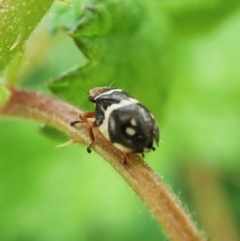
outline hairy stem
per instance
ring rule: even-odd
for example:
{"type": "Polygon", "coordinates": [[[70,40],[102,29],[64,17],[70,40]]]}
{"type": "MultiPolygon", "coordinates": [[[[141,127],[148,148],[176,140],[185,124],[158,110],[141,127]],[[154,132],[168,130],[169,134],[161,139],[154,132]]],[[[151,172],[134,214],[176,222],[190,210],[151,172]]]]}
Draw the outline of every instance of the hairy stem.
{"type": "MultiPolygon", "coordinates": [[[[200,233],[176,197],[163,182],[138,155],[129,154],[127,160],[127,164],[123,163],[122,153],[111,145],[95,128],[94,133],[96,141],[96,145],[92,148],[114,167],[133,189],[149,208],[161,225],[169,238],[174,241],[201,241],[205,240],[200,233]]],[[[29,92],[13,90],[11,99],[5,107],[0,110],[0,113],[12,116],[30,118],[39,121],[57,128],[70,136],[74,142],[79,142],[89,146],[90,141],[87,124],[81,124],[75,127],[70,126],[70,122],[78,119],[78,117],[82,110],[58,99],[42,94],[35,92],[29,92]]]]}

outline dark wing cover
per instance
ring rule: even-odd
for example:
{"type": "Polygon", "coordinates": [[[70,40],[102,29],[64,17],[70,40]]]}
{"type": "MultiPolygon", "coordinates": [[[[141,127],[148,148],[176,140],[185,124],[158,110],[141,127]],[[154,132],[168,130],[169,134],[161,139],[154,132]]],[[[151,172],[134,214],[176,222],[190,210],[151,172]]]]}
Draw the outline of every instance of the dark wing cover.
{"type": "Polygon", "coordinates": [[[155,120],[152,117],[149,111],[145,107],[138,103],[136,104],[132,104],[118,108],[117,110],[114,110],[109,118],[109,130],[110,138],[111,142],[121,144],[126,147],[130,148],[134,153],[143,152],[147,149],[149,150],[153,150],[153,139],[158,141],[158,128],[156,128],[155,120]],[[126,128],[130,128],[134,130],[134,134],[129,135],[126,128]],[[134,119],[136,124],[134,125],[130,122],[134,119]]]}

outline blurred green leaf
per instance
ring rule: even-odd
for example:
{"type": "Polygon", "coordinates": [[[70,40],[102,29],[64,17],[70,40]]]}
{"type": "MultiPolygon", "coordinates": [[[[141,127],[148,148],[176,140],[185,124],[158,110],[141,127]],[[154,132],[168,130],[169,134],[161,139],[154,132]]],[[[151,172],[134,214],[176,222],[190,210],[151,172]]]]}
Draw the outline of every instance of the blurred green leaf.
{"type": "Polygon", "coordinates": [[[19,78],[19,74],[21,67],[20,69],[22,62],[23,58],[21,54],[20,53],[16,53],[14,57],[9,61],[8,65],[5,70],[5,80],[4,82],[8,84],[10,86],[16,86],[16,84],[20,82],[19,78]]]}
{"type": "Polygon", "coordinates": [[[69,29],[73,29],[76,25],[76,23],[82,14],[81,7],[83,0],[70,0],[71,6],[67,6],[64,4],[54,4],[51,9],[47,17],[47,27],[50,32],[53,33],[57,32],[58,30],[69,31],[69,29]]]}
{"type": "Polygon", "coordinates": [[[65,141],[69,139],[69,138],[66,134],[61,131],[60,131],[57,129],[47,125],[41,125],[40,129],[40,133],[47,137],[49,137],[54,140],[63,141],[65,141]]]}
{"type": "Polygon", "coordinates": [[[29,36],[35,28],[50,7],[54,0],[46,0],[36,1],[32,0],[24,1],[6,0],[0,2],[1,17],[0,20],[0,49],[1,53],[0,64],[0,70],[2,70],[8,63],[11,59],[17,52],[21,51],[25,43],[29,36]]]}
{"type": "Polygon", "coordinates": [[[111,26],[111,20],[112,20],[109,12],[105,4],[89,2],[87,2],[84,6],[82,10],[84,14],[82,19],[79,20],[73,30],[73,33],[74,37],[81,36],[98,36],[107,33],[111,26]]]}
{"type": "Polygon", "coordinates": [[[203,0],[190,1],[188,0],[183,1],[179,0],[174,1],[163,1],[163,10],[167,13],[175,31],[184,35],[189,34],[195,34],[201,32],[208,31],[212,29],[218,25],[228,16],[235,10],[240,7],[240,1],[236,0],[232,0],[228,1],[224,0],[211,0],[213,1],[203,0]]]}
{"type": "Polygon", "coordinates": [[[5,105],[9,99],[11,95],[11,93],[6,87],[1,84],[0,85],[0,107],[5,105]]]}

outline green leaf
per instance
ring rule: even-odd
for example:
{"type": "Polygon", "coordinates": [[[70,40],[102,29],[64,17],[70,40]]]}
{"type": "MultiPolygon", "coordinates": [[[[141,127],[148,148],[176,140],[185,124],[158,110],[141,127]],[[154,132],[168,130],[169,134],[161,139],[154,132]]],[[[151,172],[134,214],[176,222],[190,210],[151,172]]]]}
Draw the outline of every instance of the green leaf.
{"type": "Polygon", "coordinates": [[[54,140],[56,140],[65,141],[69,139],[69,138],[66,134],[61,131],[60,131],[57,129],[47,125],[42,125],[40,129],[41,134],[42,134],[47,137],[49,137],[54,140]]]}
{"type": "Polygon", "coordinates": [[[5,86],[0,84],[0,107],[4,106],[8,101],[11,95],[11,93],[5,86]]]}
{"type": "Polygon", "coordinates": [[[17,52],[22,51],[25,42],[50,7],[54,0],[48,0],[34,1],[35,0],[22,1],[10,0],[0,1],[1,18],[0,19],[0,39],[1,37],[0,46],[1,55],[0,62],[0,70],[2,70],[8,63],[17,52]]]}
{"type": "MultiPolygon", "coordinates": [[[[132,1],[127,4],[120,1],[116,2],[108,1],[91,1],[91,4],[87,3],[81,8],[85,10],[82,15],[76,22],[74,27],[68,31],[79,49],[86,56],[88,61],[85,66],[80,66],[74,70],[67,72],[58,78],[47,83],[47,85],[53,93],[73,103],[86,107],[91,106],[88,102],[86,93],[92,88],[98,86],[109,86],[112,82],[120,88],[125,89],[145,103],[154,103],[161,98],[158,108],[161,109],[165,102],[168,85],[171,73],[165,71],[170,63],[167,59],[171,56],[171,49],[166,47],[164,28],[161,26],[153,35],[155,21],[154,16],[152,19],[152,12],[145,9],[148,4],[132,1]],[[146,93],[151,93],[151,95],[146,95],[146,93]],[[151,88],[155,86],[159,88],[151,88]]],[[[162,115],[163,111],[158,114],[162,115]]]]}
{"type": "Polygon", "coordinates": [[[53,33],[58,31],[59,30],[66,30],[73,29],[76,25],[76,23],[81,16],[82,15],[81,10],[81,5],[83,1],[79,0],[71,0],[71,6],[67,6],[63,4],[54,4],[51,9],[47,17],[47,26],[49,30],[53,33]]]}
{"type": "Polygon", "coordinates": [[[167,15],[168,15],[171,22],[173,26],[175,31],[182,34],[194,34],[198,33],[202,31],[208,31],[212,29],[218,25],[237,8],[240,6],[240,1],[236,0],[225,1],[219,0],[210,1],[206,0],[188,1],[189,0],[184,1],[178,0],[173,2],[171,1],[163,1],[163,8],[167,15]]]}
{"type": "Polygon", "coordinates": [[[77,105],[90,108],[92,105],[88,100],[87,94],[89,90],[94,86],[102,85],[106,85],[106,77],[107,75],[111,76],[111,66],[95,66],[91,64],[86,65],[73,70],[66,73],[59,78],[53,81],[45,83],[52,92],[60,97],[65,99],[77,105]]]}
{"type": "Polygon", "coordinates": [[[81,18],[73,30],[74,37],[78,36],[99,36],[104,34],[107,33],[111,26],[111,16],[105,4],[98,3],[94,4],[92,2],[90,3],[86,3],[83,8],[84,13],[83,18],[81,18]]]}

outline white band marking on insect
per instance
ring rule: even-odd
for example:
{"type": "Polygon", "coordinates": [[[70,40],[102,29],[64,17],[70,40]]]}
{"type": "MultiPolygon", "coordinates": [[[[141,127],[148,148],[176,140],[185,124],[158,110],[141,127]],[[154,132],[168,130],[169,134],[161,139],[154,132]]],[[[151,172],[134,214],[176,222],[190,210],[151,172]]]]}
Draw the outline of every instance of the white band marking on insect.
{"type": "Polygon", "coordinates": [[[119,103],[110,105],[106,110],[104,114],[104,118],[105,117],[101,125],[98,127],[99,129],[110,142],[110,140],[108,126],[109,121],[109,117],[113,111],[122,107],[137,103],[138,103],[138,101],[132,98],[127,99],[129,100],[121,100],[119,103]]]}
{"type": "Polygon", "coordinates": [[[107,95],[109,95],[115,92],[122,92],[122,90],[120,89],[111,89],[113,90],[109,90],[105,92],[104,92],[99,95],[95,97],[95,100],[102,96],[107,95]]]}
{"type": "Polygon", "coordinates": [[[115,147],[123,152],[132,152],[132,150],[131,149],[126,147],[121,144],[117,143],[113,143],[113,144],[115,147]]]}

